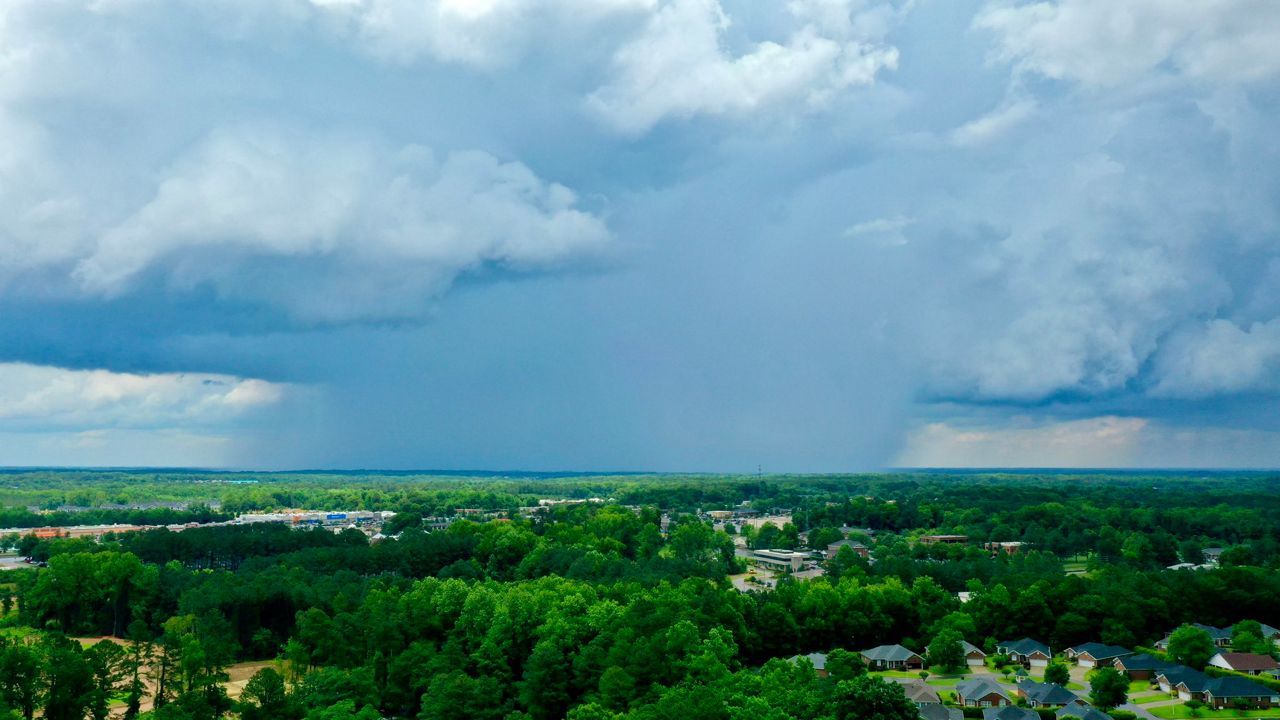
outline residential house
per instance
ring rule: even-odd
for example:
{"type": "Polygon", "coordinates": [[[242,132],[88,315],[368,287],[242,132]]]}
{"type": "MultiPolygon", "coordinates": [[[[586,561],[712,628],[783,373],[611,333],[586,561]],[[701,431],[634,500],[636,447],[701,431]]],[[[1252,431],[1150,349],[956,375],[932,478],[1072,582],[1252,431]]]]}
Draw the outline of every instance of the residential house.
{"type": "Polygon", "coordinates": [[[963,711],[959,708],[949,707],[939,704],[926,704],[919,706],[919,714],[921,720],[963,720],[963,711]]]}
{"type": "Polygon", "coordinates": [[[1204,703],[1216,709],[1222,709],[1231,706],[1241,705],[1261,709],[1280,706],[1280,691],[1273,690],[1246,678],[1228,676],[1211,679],[1204,691],[1204,703]]]}
{"type": "Polygon", "coordinates": [[[1025,708],[1013,706],[1005,707],[990,707],[983,710],[983,720],[1040,720],[1039,715],[1033,710],[1025,708]]]}
{"type": "Polygon", "coordinates": [[[834,558],[839,552],[841,548],[846,547],[850,548],[854,553],[863,558],[869,558],[870,554],[870,549],[863,543],[847,539],[828,544],[825,555],[829,559],[834,558]]]}
{"type": "Polygon", "coordinates": [[[1065,655],[1083,668],[1111,667],[1118,658],[1134,654],[1131,650],[1120,646],[1108,645],[1101,643],[1091,642],[1069,648],[1065,651],[1065,655]]]}
{"type": "Polygon", "coordinates": [[[1078,699],[1076,695],[1062,686],[1054,683],[1042,683],[1031,680],[1023,680],[1016,685],[1018,695],[1025,699],[1030,707],[1045,707],[1062,706],[1078,699]]]}
{"type": "Polygon", "coordinates": [[[986,653],[976,646],[966,641],[962,640],[961,642],[967,665],[971,667],[982,667],[985,665],[986,653]]]}
{"type": "Polygon", "coordinates": [[[1176,695],[1183,700],[1203,700],[1203,694],[1210,678],[1202,672],[1180,665],[1176,665],[1157,672],[1155,677],[1157,684],[1161,690],[1172,695],[1176,695]]]}
{"type": "Polygon", "coordinates": [[[941,704],[941,699],[936,689],[926,683],[925,681],[912,679],[900,683],[907,698],[918,706],[929,704],[941,704]]]}
{"type": "Polygon", "coordinates": [[[1177,664],[1143,653],[1120,657],[1113,662],[1113,667],[1124,673],[1132,680],[1152,680],[1158,672],[1179,666],[1177,664]]]}
{"type": "Polygon", "coordinates": [[[1202,549],[1203,558],[1207,564],[1218,565],[1224,549],[1220,547],[1211,547],[1202,549]]]}
{"type": "Polygon", "coordinates": [[[958,701],[963,707],[999,707],[1013,704],[1010,697],[996,681],[990,678],[981,677],[962,681],[956,684],[955,689],[958,701]]]}
{"type": "Polygon", "coordinates": [[[813,666],[815,673],[818,677],[828,677],[828,672],[825,666],[827,658],[826,654],[822,653],[809,653],[811,654],[792,656],[786,660],[793,664],[798,664],[801,659],[807,659],[813,666]]]}
{"type": "Polygon", "coordinates": [[[1268,674],[1274,674],[1280,667],[1280,663],[1268,655],[1248,653],[1225,652],[1217,654],[1209,660],[1209,665],[1220,668],[1253,675],[1268,674]]]}
{"type": "Polygon", "coordinates": [[[1110,716],[1078,699],[1065,705],[1056,712],[1056,717],[1060,720],[1112,720],[1110,716]]]}
{"type": "MultiPolygon", "coordinates": [[[[1206,632],[1214,642],[1217,647],[1224,648],[1230,647],[1231,643],[1231,628],[1222,628],[1196,623],[1192,624],[1192,626],[1206,632]]],[[[1167,652],[1169,640],[1172,634],[1172,630],[1169,634],[1156,643],[1156,648],[1167,652]]]]}
{"type": "Polygon", "coordinates": [[[902,645],[883,645],[860,652],[869,667],[876,670],[918,670],[923,668],[924,662],[923,658],[902,645]]]}
{"type": "Polygon", "coordinates": [[[1029,638],[1025,638],[1014,641],[1004,641],[997,644],[997,652],[1008,655],[1013,662],[1021,664],[1025,667],[1042,668],[1046,667],[1052,659],[1052,653],[1049,646],[1029,638]]]}

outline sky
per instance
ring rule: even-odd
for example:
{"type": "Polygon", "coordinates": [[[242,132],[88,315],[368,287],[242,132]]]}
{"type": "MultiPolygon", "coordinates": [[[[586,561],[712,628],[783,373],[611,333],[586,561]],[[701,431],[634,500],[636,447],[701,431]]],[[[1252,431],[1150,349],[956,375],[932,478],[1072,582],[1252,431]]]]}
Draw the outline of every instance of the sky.
{"type": "Polygon", "coordinates": [[[1280,467],[1280,1],[1255,0],[280,0],[6,0],[0,4],[0,465],[818,472],[898,467],[1280,467]]]}

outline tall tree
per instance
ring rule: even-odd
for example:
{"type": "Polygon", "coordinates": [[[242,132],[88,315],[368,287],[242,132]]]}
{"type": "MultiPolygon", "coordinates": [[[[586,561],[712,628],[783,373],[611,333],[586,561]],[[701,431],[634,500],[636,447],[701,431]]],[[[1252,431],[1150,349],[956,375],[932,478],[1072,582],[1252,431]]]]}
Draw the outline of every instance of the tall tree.
{"type": "Polygon", "coordinates": [[[1203,669],[1207,663],[1217,652],[1217,648],[1213,640],[1205,630],[1189,625],[1184,625],[1173,631],[1168,644],[1168,656],[1174,661],[1195,669],[1203,669]]]}

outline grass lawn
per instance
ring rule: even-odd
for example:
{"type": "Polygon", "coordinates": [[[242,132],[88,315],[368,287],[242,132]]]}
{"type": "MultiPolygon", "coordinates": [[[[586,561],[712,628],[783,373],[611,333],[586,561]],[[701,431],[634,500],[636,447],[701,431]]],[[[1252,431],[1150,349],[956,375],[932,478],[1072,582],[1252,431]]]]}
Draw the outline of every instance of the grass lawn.
{"type": "Polygon", "coordinates": [[[1244,711],[1228,709],[1222,710],[1215,710],[1204,708],[1194,711],[1183,704],[1152,708],[1150,712],[1158,717],[1170,720],[1192,718],[1280,718],[1280,709],[1275,708],[1264,710],[1252,710],[1244,711]]]}
{"type": "Polygon", "coordinates": [[[1144,692],[1152,690],[1152,686],[1148,680],[1132,680],[1130,683],[1128,692],[1130,695],[1144,692]]]}
{"type": "Polygon", "coordinates": [[[1087,569],[1087,563],[1082,561],[1078,562],[1067,562],[1063,563],[1064,574],[1077,574],[1082,575],[1086,573],[1087,569]]]}
{"type": "Polygon", "coordinates": [[[1172,696],[1162,693],[1147,697],[1130,697],[1129,702],[1134,704],[1141,705],[1172,699],[1172,696]]]}

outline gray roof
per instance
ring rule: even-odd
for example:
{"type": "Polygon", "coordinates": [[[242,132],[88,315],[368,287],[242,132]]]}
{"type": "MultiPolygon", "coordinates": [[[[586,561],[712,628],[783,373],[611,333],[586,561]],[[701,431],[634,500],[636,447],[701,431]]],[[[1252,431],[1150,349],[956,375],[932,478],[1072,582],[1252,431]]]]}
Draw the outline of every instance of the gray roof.
{"type": "Polygon", "coordinates": [[[1204,689],[1207,694],[1220,698],[1242,697],[1246,698],[1261,697],[1273,697],[1280,693],[1253,681],[1241,677],[1225,676],[1209,680],[1204,689]]]}
{"type": "Polygon", "coordinates": [[[957,683],[955,687],[956,692],[963,698],[979,698],[993,693],[998,694],[1008,700],[1009,696],[1003,687],[991,679],[983,677],[981,678],[974,678],[957,683]]]}
{"type": "Polygon", "coordinates": [[[1132,654],[1132,651],[1124,647],[1095,642],[1080,644],[1067,651],[1076,655],[1083,653],[1087,653],[1096,659],[1109,659],[1132,654]]]}
{"type": "Polygon", "coordinates": [[[861,654],[868,659],[873,660],[896,662],[906,661],[913,657],[919,657],[919,654],[913,652],[904,646],[895,644],[896,645],[882,645],[866,650],[861,651],[861,654]]]}
{"type": "Polygon", "coordinates": [[[1176,664],[1153,656],[1148,654],[1143,653],[1124,657],[1119,659],[1119,661],[1125,670],[1165,670],[1180,666],[1176,664]]]}
{"type": "Polygon", "coordinates": [[[1110,716],[1083,702],[1078,699],[1065,705],[1057,711],[1056,715],[1059,719],[1068,718],[1077,718],[1080,720],[1112,720],[1110,716]]]}
{"type": "Polygon", "coordinates": [[[1052,655],[1049,646],[1035,640],[1028,638],[1024,638],[1017,640],[1000,642],[996,647],[1000,650],[1015,654],[1028,656],[1038,651],[1048,656],[1052,655]]]}
{"type": "Polygon", "coordinates": [[[1270,639],[1280,634],[1280,630],[1274,627],[1264,623],[1260,623],[1262,634],[1265,639],[1270,639]]]}
{"type": "Polygon", "coordinates": [[[940,704],[927,704],[919,706],[919,713],[922,720],[961,720],[963,716],[962,710],[958,708],[947,707],[940,704]]]}
{"type": "Polygon", "coordinates": [[[1176,687],[1184,684],[1190,692],[1202,692],[1209,681],[1209,677],[1203,673],[1182,665],[1176,665],[1158,672],[1157,678],[1164,677],[1171,686],[1176,687]]]}
{"type": "Polygon", "coordinates": [[[820,653],[811,653],[803,656],[798,655],[788,658],[788,662],[796,665],[801,658],[807,658],[813,666],[815,670],[825,670],[825,665],[827,658],[826,654],[820,653]]]}
{"type": "Polygon", "coordinates": [[[1054,683],[1041,683],[1029,680],[1020,681],[1017,686],[1028,699],[1043,705],[1063,705],[1078,699],[1076,695],[1062,686],[1054,683]]]}
{"type": "Polygon", "coordinates": [[[986,653],[976,646],[966,641],[962,640],[961,642],[964,654],[967,655],[977,652],[985,657],[986,653]]]}
{"type": "Polygon", "coordinates": [[[984,720],[1040,720],[1038,714],[1033,710],[1010,705],[1001,707],[989,707],[983,709],[983,716],[984,720]]]}
{"type": "Polygon", "coordinates": [[[937,704],[941,703],[941,699],[936,689],[921,680],[910,679],[900,683],[907,698],[917,704],[932,703],[937,704]]]}

